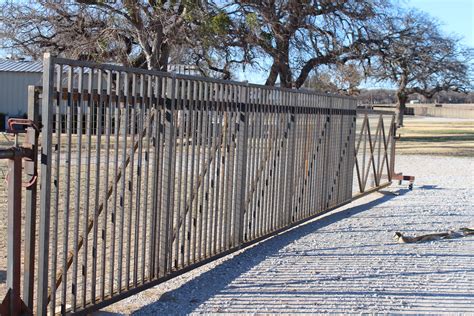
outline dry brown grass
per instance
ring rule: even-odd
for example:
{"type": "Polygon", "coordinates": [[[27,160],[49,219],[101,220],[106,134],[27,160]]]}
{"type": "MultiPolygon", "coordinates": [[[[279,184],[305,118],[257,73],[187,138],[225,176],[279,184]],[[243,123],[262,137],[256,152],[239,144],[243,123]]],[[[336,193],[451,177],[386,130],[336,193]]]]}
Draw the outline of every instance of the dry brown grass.
{"type": "Polygon", "coordinates": [[[474,157],[474,120],[463,120],[435,118],[408,117],[405,121],[405,126],[397,131],[397,135],[400,134],[401,138],[397,143],[397,154],[437,155],[450,156],[465,156],[474,157]]]}

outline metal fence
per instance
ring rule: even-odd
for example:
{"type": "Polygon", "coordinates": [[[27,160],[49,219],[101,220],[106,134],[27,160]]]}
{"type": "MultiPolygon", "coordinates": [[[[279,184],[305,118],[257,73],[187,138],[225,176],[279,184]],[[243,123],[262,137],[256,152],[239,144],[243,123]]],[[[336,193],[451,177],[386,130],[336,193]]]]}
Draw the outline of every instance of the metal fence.
{"type": "MultiPolygon", "coordinates": [[[[40,135],[41,151],[39,218],[26,223],[24,232],[38,231],[38,247],[25,249],[24,255],[36,263],[24,281],[23,297],[28,293],[27,305],[39,315],[75,312],[83,313],[99,308],[189,270],[347,203],[357,196],[390,184],[394,166],[394,114],[382,112],[356,112],[356,101],[350,98],[179,75],[62,59],[45,56],[41,117],[43,127],[40,135]]],[[[35,201],[27,201],[34,213],[35,201]]]]}
{"type": "Polygon", "coordinates": [[[396,130],[395,119],[395,113],[387,111],[357,110],[357,134],[355,142],[355,159],[354,170],[356,183],[354,185],[354,192],[356,196],[377,190],[391,183],[394,178],[395,158],[395,134],[396,130]]]}

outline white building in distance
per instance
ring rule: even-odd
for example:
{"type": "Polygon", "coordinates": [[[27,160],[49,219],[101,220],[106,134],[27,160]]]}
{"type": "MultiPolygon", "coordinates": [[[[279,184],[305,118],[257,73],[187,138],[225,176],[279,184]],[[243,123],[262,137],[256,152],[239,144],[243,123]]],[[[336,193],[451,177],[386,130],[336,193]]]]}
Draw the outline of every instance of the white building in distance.
{"type": "Polygon", "coordinates": [[[28,85],[41,85],[42,77],[42,62],[32,61],[0,60],[0,115],[8,117],[19,117],[27,113],[28,95],[28,85]]]}

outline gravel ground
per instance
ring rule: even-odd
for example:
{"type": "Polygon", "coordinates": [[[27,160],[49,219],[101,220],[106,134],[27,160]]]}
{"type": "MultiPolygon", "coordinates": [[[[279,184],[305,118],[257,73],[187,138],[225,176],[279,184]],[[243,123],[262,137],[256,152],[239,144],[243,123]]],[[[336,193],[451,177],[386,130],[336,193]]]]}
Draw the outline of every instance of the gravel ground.
{"type": "Polygon", "coordinates": [[[392,237],[395,231],[416,235],[474,226],[474,159],[466,158],[425,156],[398,156],[397,171],[416,176],[415,189],[409,192],[403,187],[393,186],[383,194],[377,193],[317,220],[265,241],[251,248],[219,260],[110,306],[97,314],[108,315],[112,313],[146,315],[171,315],[211,313],[362,313],[434,313],[439,314],[474,313],[474,236],[419,244],[397,244],[392,237]]]}

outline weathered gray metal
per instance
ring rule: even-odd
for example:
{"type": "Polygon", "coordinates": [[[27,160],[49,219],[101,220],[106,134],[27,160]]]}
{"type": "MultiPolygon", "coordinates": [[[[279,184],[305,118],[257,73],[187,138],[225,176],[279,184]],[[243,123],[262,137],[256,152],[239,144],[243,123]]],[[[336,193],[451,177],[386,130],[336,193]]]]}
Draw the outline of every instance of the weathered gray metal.
{"type": "MultiPolygon", "coordinates": [[[[36,297],[24,287],[24,296],[36,303],[37,314],[56,313],[84,313],[106,305],[308,220],[353,200],[353,180],[357,179],[359,193],[370,192],[390,184],[393,172],[395,152],[393,114],[381,112],[356,112],[356,100],[346,97],[259,86],[250,84],[68,60],[46,56],[42,99],[41,180],[39,235],[39,251],[36,259],[34,240],[28,239],[30,245],[25,255],[35,259],[38,271],[36,297]],[[357,115],[362,115],[362,126],[357,126],[357,115]]],[[[31,229],[34,233],[33,191],[28,196],[31,229]]],[[[27,171],[34,172],[32,163],[27,171]]]]}
{"type": "Polygon", "coordinates": [[[37,297],[37,315],[46,315],[48,302],[48,278],[50,274],[49,267],[50,228],[51,192],[51,176],[52,170],[51,166],[53,145],[52,134],[52,126],[54,109],[53,105],[55,64],[50,54],[44,54],[43,79],[42,104],[42,139],[41,148],[40,209],[39,236],[38,286],[37,297]]]}
{"type": "Polygon", "coordinates": [[[355,149],[355,169],[358,182],[359,193],[363,193],[371,189],[367,184],[370,179],[374,182],[374,187],[379,187],[388,182],[391,182],[394,174],[395,161],[395,134],[396,130],[395,121],[395,114],[384,111],[375,111],[359,110],[358,115],[362,117],[362,123],[355,149]],[[371,129],[371,125],[370,120],[376,124],[375,133],[371,129]],[[385,123],[388,119],[389,123],[385,123]],[[382,178],[386,175],[386,179],[382,178]]]}
{"type": "Polygon", "coordinates": [[[20,285],[21,251],[21,192],[22,180],[21,176],[22,168],[22,156],[16,155],[9,159],[9,163],[8,196],[8,224],[7,247],[7,254],[8,258],[14,258],[7,263],[7,287],[11,290],[10,297],[10,307],[9,314],[14,315],[19,315],[21,311],[20,285]]]}
{"type": "MultiPolygon", "coordinates": [[[[31,183],[26,189],[25,222],[25,248],[24,263],[23,286],[23,298],[28,308],[32,311],[34,310],[33,300],[34,300],[35,261],[36,231],[37,205],[37,185],[38,173],[37,169],[38,161],[38,139],[40,130],[39,125],[36,129],[32,127],[27,128],[26,142],[31,145],[32,154],[32,158],[25,161],[25,171],[27,176],[31,183]]],[[[33,86],[28,86],[28,119],[38,125],[39,124],[39,89],[33,86]]]]}

